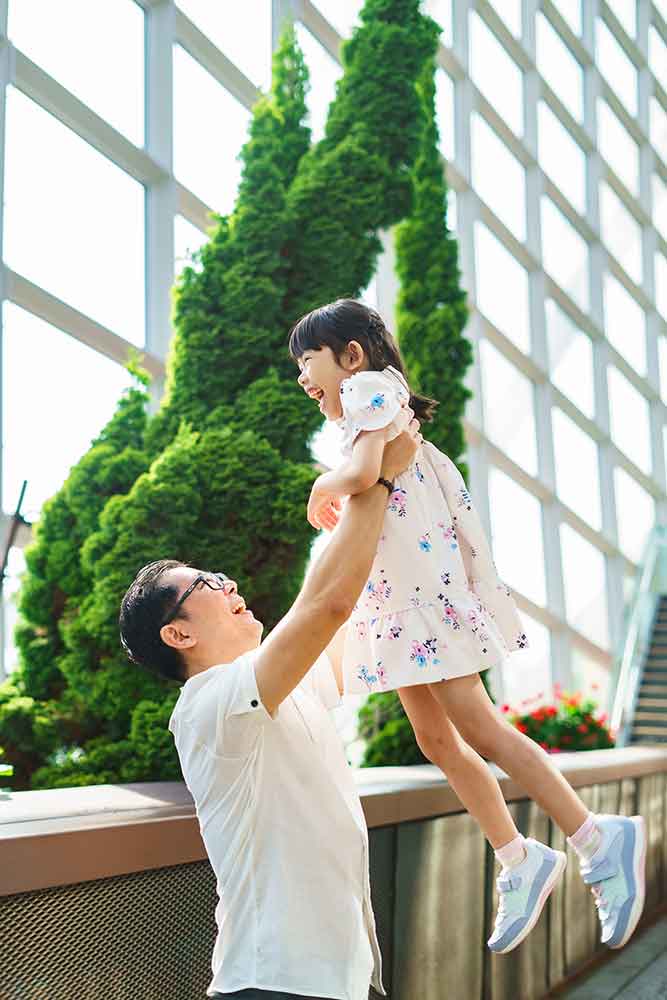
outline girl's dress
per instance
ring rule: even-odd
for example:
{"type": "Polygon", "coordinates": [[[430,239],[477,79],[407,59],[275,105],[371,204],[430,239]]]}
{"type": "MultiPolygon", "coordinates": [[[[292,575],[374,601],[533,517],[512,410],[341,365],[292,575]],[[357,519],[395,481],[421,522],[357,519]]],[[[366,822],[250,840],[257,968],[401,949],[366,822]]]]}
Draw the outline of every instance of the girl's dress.
{"type": "MultiPolygon", "coordinates": [[[[529,647],[510,588],[499,580],[485,533],[464,481],[453,461],[426,440],[408,469],[395,479],[395,489],[388,501],[381,537],[369,578],[349,620],[343,658],[345,693],[376,692],[473,674],[499,663],[511,652],[529,647]]],[[[343,381],[340,388],[343,417],[337,422],[343,433],[342,453],[349,458],[355,438],[362,430],[375,430],[392,425],[387,439],[397,436],[408,424],[409,389],[401,373],[391,365],[382,371],[362,371],[343,381]]]]}

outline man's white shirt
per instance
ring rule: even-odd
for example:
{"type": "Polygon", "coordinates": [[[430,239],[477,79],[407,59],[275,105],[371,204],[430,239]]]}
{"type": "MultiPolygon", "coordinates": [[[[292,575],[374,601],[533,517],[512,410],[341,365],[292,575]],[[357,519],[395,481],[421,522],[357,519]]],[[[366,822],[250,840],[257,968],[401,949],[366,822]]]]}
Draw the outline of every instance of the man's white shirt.
{"type": "Polygon", "coordinates": [[[185,681],[168,725],[173,734],[186,783],[194,799],[202,837],[217,880],[218,903],[215,914],[218,932],[212,958],[213,977],[207,994],[251,987],[340,1000],[367,1000],[369,981],[383,995],[380,954],[370,896],[367,825],[341,740],[327,711],[341,702],[329,659],[324,653],[272,717],[260,701],[254,668],[259,649],[228,663],[212,667],[185,681]]]}

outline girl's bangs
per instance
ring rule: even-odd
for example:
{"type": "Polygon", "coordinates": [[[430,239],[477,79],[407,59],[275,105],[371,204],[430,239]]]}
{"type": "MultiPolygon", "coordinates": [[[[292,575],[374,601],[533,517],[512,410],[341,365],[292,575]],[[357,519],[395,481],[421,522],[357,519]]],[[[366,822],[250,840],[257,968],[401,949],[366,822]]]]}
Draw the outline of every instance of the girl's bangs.
{"type": "Polygon", "coordinates": [[[324,324],[315,311],[308,314],[297,321],[290,334],[289,345],[289,351],[292,358],[296,361],[308,350],[318,350],[328,343],[324,324]]]}

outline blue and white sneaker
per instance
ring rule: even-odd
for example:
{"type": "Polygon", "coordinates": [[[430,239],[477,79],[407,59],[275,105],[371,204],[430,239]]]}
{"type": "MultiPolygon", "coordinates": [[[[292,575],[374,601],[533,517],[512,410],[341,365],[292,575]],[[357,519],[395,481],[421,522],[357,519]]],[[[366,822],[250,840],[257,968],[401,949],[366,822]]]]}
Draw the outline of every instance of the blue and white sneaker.
{"type": "Polygon", "coordinates": [[[496,882],[499,894],[499,905],[493,933],[487,943],[490,950],[500,954],[507,953],[520,944],[536,924],[547,899],[566,868],[566,855],[530,838],[525,838],[526,859],[510,869],[503,868],[496,882]]]}
{"type": "Polygon", "coordinates": [[[627,942],[637,925],[644,906],[645,894],[646,829],[644,819],[640,816],[627,817],[618,815],[596,815],[595,822],[602,835],[601,844],[590,860],[581,862],[580,869],[585,883],[591,886],[602,929],[601,942],[612,948],[620,948],[627,942]]]}

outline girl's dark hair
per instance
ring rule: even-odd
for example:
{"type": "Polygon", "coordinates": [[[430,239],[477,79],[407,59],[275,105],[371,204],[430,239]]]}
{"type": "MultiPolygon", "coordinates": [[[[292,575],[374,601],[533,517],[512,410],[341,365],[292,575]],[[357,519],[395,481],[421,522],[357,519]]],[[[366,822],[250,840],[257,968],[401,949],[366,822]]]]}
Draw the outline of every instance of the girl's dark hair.
{"type": "MultiPolygon", "coordinates": [[[[119,622],[121,644],[131,661],[155,671],[166,679],[182,681],[186,679],[185,664],[180,652],[164,643],[160,635],[161,624],[178,599],[178,587],[162,581],[162,576],[167,570],[187,565],[177,560],[163,559],[148,564],[140,570],[124,596],[121,604],[119,622]]],[[[187,612],[184,608],[179,611],[179,616],[187,619],[187,612]]]]}
{"type": "MultiPolygon", "coordinates": [[[[381,371],[389,365],[397,369],[409,384],[403,360],[397,343],[377,311],[356,300],[343,298],[313,310],[299,319],[290,331],[289,350],[293,360],[298,361],[307,350],[318,350],[325,346],[330,347],[338,361],[351,341],[357,341],[363,348],[372,370],[381,371]]],[[[419,421],[432,420],[439,401],[411,391],[410,405],[419,421]]]]}

